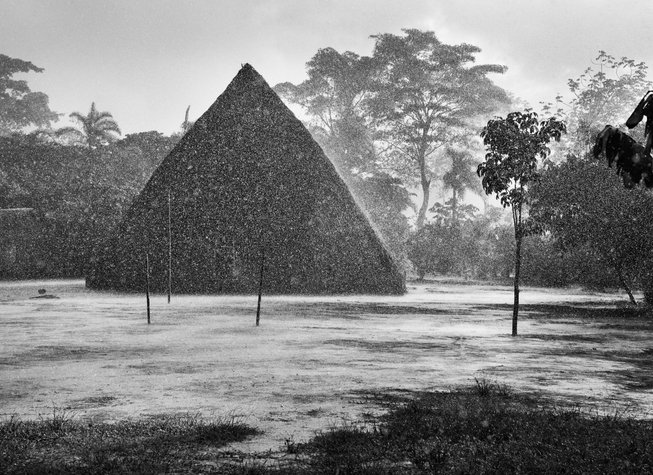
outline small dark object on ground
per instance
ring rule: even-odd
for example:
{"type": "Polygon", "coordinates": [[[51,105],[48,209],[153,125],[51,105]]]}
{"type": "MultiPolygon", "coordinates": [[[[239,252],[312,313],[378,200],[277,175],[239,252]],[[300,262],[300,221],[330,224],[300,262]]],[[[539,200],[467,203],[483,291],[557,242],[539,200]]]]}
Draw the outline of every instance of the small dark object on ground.
{"type": "Polygon", "coordinates": [[[38,290],[38,296],[30,297],[32,299],[57,299],[60,298],[56,296],[51,294],[47,294],[47,290],[42,288],[38,290]]]}

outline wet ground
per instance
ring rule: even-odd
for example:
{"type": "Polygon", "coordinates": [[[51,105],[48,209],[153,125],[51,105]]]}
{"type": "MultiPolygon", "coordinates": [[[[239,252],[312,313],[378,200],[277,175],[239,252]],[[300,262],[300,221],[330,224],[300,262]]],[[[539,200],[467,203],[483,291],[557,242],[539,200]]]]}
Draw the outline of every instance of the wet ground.
{"type": "Polygon", "coordinates": [[[144,295],[87,291],[82,281],[0,282],[0,417],[16,414],[24,418],[46,417],[56,411],[97,420],[112,420],[168,412],[185,412],[240,417],[265,433],[239,446],[241,450],[260,451],[307,439],[317,430],[380,412],[376,396],[381,393],[405,394],[415,391],[436,390],[474,383],[475,378],[506,384],[518,391],[537,392],[566,404],[575,404],[610,413],[625,410],[638,417],[653,417],[653,318],[628,308],[625,295],[572,290],[527,288],[522,292],[519,337],[511,338],[512,289],[507,287],[435,283],[411,284],[405,296],[263,297],[261,324],[255,327],[256,296],[173,296],[171,305],[162,295],[152,297],[152,323],[147,326],[144,295]],[[38,299],[40,287],[48,291],[38,299]]]}

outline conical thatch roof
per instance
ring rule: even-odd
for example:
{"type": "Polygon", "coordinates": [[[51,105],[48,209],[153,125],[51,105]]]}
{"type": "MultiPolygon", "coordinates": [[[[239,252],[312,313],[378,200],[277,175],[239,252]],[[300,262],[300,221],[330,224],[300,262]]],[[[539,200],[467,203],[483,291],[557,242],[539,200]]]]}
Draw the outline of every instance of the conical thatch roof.
{"type": "Polygon", "coordinates": [[[92,288],[141,291],[145,284],[145,254],[149,255],[152,290],[162,292],[167,289],[169,213],[172,250],[172,289],[178,293],[249,293],[257,290],[261,258],[264,254],[264,291],[275,293],[401,293],[405,290],[404,278],[357,205],[332,164],[302,124],[283,103],[260,75],[249,65],[245,65],[223,93],[185,135],[157,169],[124,217],[114,236],[99,253],[87,278],[87,285],[92,288]]]}

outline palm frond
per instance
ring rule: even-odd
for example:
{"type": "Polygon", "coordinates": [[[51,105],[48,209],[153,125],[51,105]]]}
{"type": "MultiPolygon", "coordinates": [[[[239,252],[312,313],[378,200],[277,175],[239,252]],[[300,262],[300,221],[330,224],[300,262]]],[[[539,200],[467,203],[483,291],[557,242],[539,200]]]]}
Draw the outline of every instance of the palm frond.
{"type": "Polygon", "coordinates": [[[96,147],[104,141],[112,141],[117,138],[111,133],[122,135],[121,131],[112,114],[106,111],[98,111],[94,102],[92,102],[89,112],[85,115],[78,112],[74,112],[70,114],[70,118],[78,122],[83,130],[83,131],[78,130],[71,127],[67,127],[59,130],[64,130],[63,134],[78,134],[85,138],[85,142],[92,148],[96,147]]]}
{"type": "Polygon", "coordinates": [[[56,130],[54,133],[55,136],[60,137],[66,135],[78,135],[83,137],[84,134],[81,131],[74,127],[64,127],[56,130]]]}
{"type": "Polygon", "coordinates": [[[87,121],[87,116],[80,114],[82,113],[76,112],[74,112],[70,114],[69,115],[70,118],[75,120],[82,124],[86,123],[87,121]]]}

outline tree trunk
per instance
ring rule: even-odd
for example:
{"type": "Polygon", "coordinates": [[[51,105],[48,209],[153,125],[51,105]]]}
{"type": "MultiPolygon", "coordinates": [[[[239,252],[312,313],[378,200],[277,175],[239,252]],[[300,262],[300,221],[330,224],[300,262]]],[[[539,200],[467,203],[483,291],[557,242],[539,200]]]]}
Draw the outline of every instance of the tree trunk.
{"type": "Polygon", "coordinates": [[[517,336],[517,327],[519,307],[519,281],[520,277],[521,257],[522,236],[518,233],[516,237],[515,270],[514,281],[514,302],[513,307],[512,330],[512,337],[517,336]]]}
{"type": "Polygon", "coordinates": [[[426,220],[426,213],[428,209],[429,205],[430,197],[430,185],[431,181],[426,175],[425,169],[423,165],[420,170],[421,174],[421,184],[423,195],[422,203],[419,209],[416,225],[418,230],[422,228],[426,220]]]}
{"type": "Polygon", "coordinates": [[[637,302],[633,295],[629,285],[628,285],[620,265],[616,266],[615,265],[615,269],[620,282],[623,288],[624,288],[628,295],[630,300],[633,305],[637,306],[637,302]]]}
{"type": "Polygon", "coordinates": [[[429,141],[428,138],[428,132],[430,128],[430,121],[428,121],[422,129],[422,135],[417,153],[416,160],[419,167],[421,185],[423,194],[422,204],[419,210],[416,224],[417,230],[421,229],[424,225],[426,220],[426,215],[429,206],[431,178],[428,175],[426,160],[426,153],[429,141]]]}
{"type": "Polygon", "coordinates": [[[456,227],[458,227],[458,214],[457,210],[458,204],[457,193],[456,188],[452,188],[452,225],[456,227]]]}

